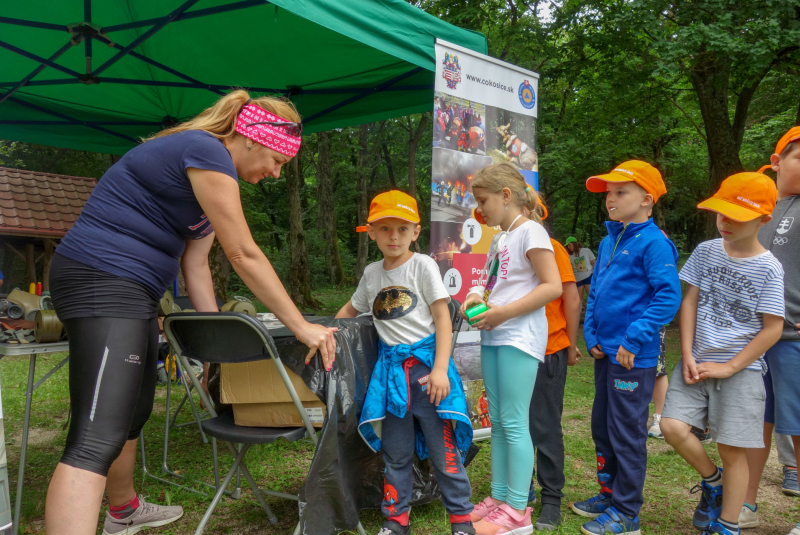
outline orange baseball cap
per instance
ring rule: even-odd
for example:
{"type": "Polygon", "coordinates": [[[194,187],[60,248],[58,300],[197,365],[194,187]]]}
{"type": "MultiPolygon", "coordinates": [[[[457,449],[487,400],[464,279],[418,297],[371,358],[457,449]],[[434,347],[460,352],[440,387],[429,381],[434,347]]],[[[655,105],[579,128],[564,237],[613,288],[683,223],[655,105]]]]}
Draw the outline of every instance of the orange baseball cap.
{"type": "Polygon", "coordinates": [[[765,215],[771,215],[777,201],[777,188],[775,182],[764,174],[755,172],[741,172],[733,175],[725,179],[714,196],[696,205],[701,209],[717,212],[735,221],[743,222],[750,221],[765,215]]]}
{"type": "Polygon", "coordinates": [[[800,140],[800,126],[795,126],[788,131],[778,142],[775,149],[775,154],[780,155],[786,147],[790,143],[800,140]]]}
{"type": "Polygon", "coordinates": [[[661,173],[654,167],[646,162],[638,160],[630,160],[620,164],[608,174],[593,176],[587,179],[586,186],[590,192],[599,193],[603,193],[607,191],[607,183],[612,182],[616,183],[633,182],[642,187],[645,191],[653,196],[654,202],[667,191],[661,173]]]}
{"type": "MultiPolygon", "coordinates": [[[[380,219],[392,217],[412,222],[418,224],[420,220],[417,203],[415,199],[409,195],[399,190],[390,190],[390,191],[379,194],[371,202],[367,223],[370,224],[380,219]]],[[[358,226],[356,232],[363,232],[367,231],[367,226],[358,226]]]]}

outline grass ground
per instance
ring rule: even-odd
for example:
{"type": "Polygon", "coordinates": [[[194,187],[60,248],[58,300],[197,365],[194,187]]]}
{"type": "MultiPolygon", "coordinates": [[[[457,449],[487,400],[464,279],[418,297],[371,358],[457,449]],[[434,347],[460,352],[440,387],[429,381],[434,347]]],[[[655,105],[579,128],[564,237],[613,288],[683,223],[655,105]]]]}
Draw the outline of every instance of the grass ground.
{"type": "MultiPolygon", "coordinates": [[[[46,382],[35,392],[25,482],[22,533],[44,533],[44,504],[49,478],[60,456],[66,436],[65,426],[69,408],[66,368],[46,382]]],[[[593,368],[591,360],[585,357],[569,371],[563,420],[567,456],[565,498],[562,511],[566,519],[558,533],[580,534],[581,519],[569,511],[567,503],[596,494],[595,457],[590,431],[590,417],[593,394],[593,368]]],[[[649,456],[644,505],[641,516],[644,532],[654,534],[694,534],[690,519],[699,495],[688,492],[698,482],[695,474],[665,442],[651,439],[648,443],[649,456]]],[[[291,534],[297,519],[296,503],[273,498],[266,498],[280,521],[276,527],[270,524],[246,486],[239,500],[223,499],[206,532],[245,534],[291,534]]],[[[301,486],[313,452],[310,441],[290,444],[283,443],[251,448],[247,461],[255,479],[264,487],[295,494],[301,486]]],[[[15,490],[28,364],[26,357],[4,357],[0,365],[11,490],[15,490]]],[[[759,505],[762,527],[746,531],[754,535],[786,535],[798,518],[798,500],[781,495],[781,469],[773,452],[762,481],[759,505]]],[[[192,480],[213,481],[210,445],[203,445],[196,427],[191,426],[172,431],[170,440],[169,467],[192,480]]],[[[145,477],[137,466],[137,488],[152,501],[183,505],[186,515],[160,534],[192,534],[208,504],[207,499],[145,477]]],[[[165,417],[166,387],[158,387],[153,415],[145,428],[148,467],[152,473],[159,469],[165,417]]],[[[441,502],[413,508],[411,516],[413,532],[421,535],[450,533],[441,502]]],[[[477,502],[489,493],[491,444],[480,443],[481,451],[468,469],[473,488],[473,498],[477,502]]],[[[318,293],[317,298],[332,304],[328,313],[333,313],[349,298],[351,290],[329,290],[318,293]]],[[[668,367],[670,371],[679,359],[678,327],[670,326],[667,337],[668,367]]],[[[362,511],[361,518],[367,533],[376,534],[382,521],[379,511],[362,511]]],[[[61,359],[62,355],[48,355],[38,359],[37,379],[61,359]]],[[[224,448],[220,447],[220,460],[222,471],[233,461],[224,448]]],[[[181,399],[181,391],[173,388],[173,406],[181,399]]],[[[706,447],[714,459],[718,460],[715,445],[706,447]]],[[[580,347],[583,355],[589,355],[581,340],[580,347]]],[[[190,416],[184,412],[181,420],[188,421],[190,416]]]]}

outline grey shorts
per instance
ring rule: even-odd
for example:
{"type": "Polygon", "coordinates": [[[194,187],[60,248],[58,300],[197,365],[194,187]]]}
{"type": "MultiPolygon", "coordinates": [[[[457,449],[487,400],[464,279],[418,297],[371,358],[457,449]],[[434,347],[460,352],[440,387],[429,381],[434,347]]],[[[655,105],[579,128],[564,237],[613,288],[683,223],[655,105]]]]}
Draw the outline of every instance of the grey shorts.
{"type": "Polygon", "coordinates": [[[673,372],[666,397],[663,418],[672,418],[701,429],[709,428],[712,436],[716,442],[734,447],[749,448],[764,448],[763,435],[764,413],[766,394],[761,373],[755,370],[743,370],[726,379],[710,379],[691,385],[685,383],[682,373],[682,361],[679,361],[673,372]]]}

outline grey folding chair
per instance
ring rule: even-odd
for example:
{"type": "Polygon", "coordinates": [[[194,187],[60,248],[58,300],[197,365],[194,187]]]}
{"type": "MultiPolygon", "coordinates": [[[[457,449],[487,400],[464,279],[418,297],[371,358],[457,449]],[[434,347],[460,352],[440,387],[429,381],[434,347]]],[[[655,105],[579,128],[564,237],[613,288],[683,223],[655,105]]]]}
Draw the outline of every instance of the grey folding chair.
{"type": "MultiPolygon", "coordinates": [[[[278,428],[256,427],[245,427],[236,425],[232,414],[217,415],[212,404],[206,397],[196,376],[192,372],[188,374],[213,418],[201,421],[202,428],[207,435],[225,441],[235,460],[233,465],[222,482],[195,532],[198,535],[203,533],[206,525],[238,468],[253,491],[260,505],[265,511],[271,523],[278,523],[262,494],[266,494],[299,502],[298,496],[259,488],[253,479],[244,461],[248,449],[255,444],[269,444],[282,437],[289,441],[301,440],[307,433],[316,447],[318,440],[317,435],[278,355],[273,339],[263,324],[255,318],[236,312],[220,312],[216,313],[178,313],[167,316],[164,322],[165,336],[172,346],[185,369],[190,369],[186,360],[190,358],[203,362],[236,363],[272,359],[285,386],[303,422],[305,427],[278,428]]],[[[364,533],[359,523],[359,532],[364,533]]]]}

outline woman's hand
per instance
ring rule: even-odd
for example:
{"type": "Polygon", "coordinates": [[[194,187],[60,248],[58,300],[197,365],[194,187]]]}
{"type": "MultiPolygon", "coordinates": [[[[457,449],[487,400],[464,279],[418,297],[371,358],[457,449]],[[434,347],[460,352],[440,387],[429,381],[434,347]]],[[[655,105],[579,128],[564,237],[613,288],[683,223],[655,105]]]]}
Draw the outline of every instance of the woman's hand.
{"type": "Polygon", "coordinates": [[[480,330],[491,330],[497,327],[509,319],[510,319],[506,313],[506,309],[504,306],[494,305],[496,306],[487,305],[489,310],[472,318],[475,322],[472,326],[480,330]]]}
{"type": "Polygon", "coordinates": [[[478,294],[472,293],[467,295],[467,297],[461,306],[460,311],[461,316],[465,319],[469,319],[466,314],[466,310],[467,310],[473,306],[483,303],[482,298],[478,294]]]}
{"type": "Polygon", "coordinates": [[[427,383],[430,396],[430,402],[438,406],[440,402],[448,396],[450,392],[450,383],[446,372],[435,369],[429,374],[428,383],[427,383]]]}
{"type": "Polygon", "coordinates": [[[319,325],[306,322],[304,328],[295,333],[297,339],[309,347],[310,349],[305,359],[305,363],[309,364],[314,355],[319,351],[326,371],[330,371],[335,360],[336,344],[334,333],[338,331],[338,328],[330,328],[319,325]]]}

